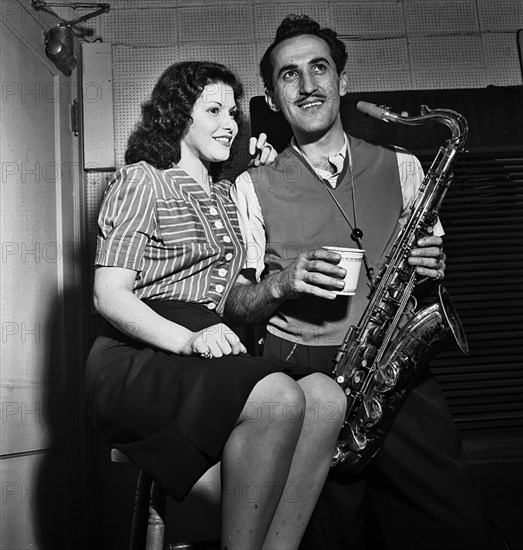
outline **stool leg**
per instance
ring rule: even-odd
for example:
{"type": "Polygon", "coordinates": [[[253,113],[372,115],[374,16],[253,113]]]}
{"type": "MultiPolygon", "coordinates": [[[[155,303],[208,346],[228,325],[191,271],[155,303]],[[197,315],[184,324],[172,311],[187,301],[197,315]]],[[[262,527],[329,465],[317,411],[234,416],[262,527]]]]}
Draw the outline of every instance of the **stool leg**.
{"type": "Polygon", "coordinates": [[[148,510],[152,480],[143,471],[140,471],[137,483],[131,535],[129,550],[144,550],[146,542],[147,523],[149,515],[148,510]]]}
{"type": "Polygon", "coordinates": [[[149,516],[145,550],[163,550],[164,546],[164,530],[165,530],[163,518],[165,517],[166,507],[166,494],[157,484],[153,482],[151,492],[149,507],[149,516]]]}

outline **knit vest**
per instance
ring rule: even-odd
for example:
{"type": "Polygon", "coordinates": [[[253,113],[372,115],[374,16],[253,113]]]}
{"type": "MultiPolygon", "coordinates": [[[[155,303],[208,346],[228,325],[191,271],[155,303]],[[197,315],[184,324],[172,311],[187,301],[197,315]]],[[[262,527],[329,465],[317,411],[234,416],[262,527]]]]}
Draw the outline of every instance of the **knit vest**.
{"type": "MultiPolygon", "coordinates": [[[[284,269],[301,253],[327,245],[355,248],[355,243],[349,238],[352,230],[325,187],[328,183],[321,181],[309,164],[294,148],[289,146],[277,158],[273,164],[254,168],[249,170],[260,204],[264,221],[267,241],[265,258],[266,270],[263,275],[270,275],[284,269]]],[[[349,137],[353,177],[347,158],[333,193],[353,225],[354,215],[351,186],[354,185],[357,226],[363,230],[362,245],[369,263],[377,272],[384,259],[385,254],[399,230],[398,220],[402,211],[402,196],[396,156],[393,149],[372,145],[362,140],[349,137]]],[[[338,296],[334,301],[307,296],[285,302],[269,320],[267,330],[273,334],[290,341],[313,346],[336,346],[341,344],[350,325],[357,324],[368,302],[369,286],[363,266],[355,297],[338,296]]]]}

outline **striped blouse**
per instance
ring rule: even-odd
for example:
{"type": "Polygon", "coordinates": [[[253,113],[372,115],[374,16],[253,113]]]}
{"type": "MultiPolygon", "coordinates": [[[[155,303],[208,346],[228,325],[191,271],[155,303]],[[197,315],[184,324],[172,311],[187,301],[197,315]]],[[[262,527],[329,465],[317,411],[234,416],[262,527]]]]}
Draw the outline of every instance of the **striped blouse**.
{"type": "Polygon", "coordinates": [[[105,193],[98,219],[99,227],[95,265],[127,268],[137,272],[133,291],[139,299],[171,299],[200,303],[222,315],[226,298],[235,279],[245,260],[246,253],[241,236],[235,206],[229,195],[231,182],[223,181],[211,183],[211,197],[186,173],[177,167],[159,171],[144,161],[121,168],[115,173],[105,193]]]}

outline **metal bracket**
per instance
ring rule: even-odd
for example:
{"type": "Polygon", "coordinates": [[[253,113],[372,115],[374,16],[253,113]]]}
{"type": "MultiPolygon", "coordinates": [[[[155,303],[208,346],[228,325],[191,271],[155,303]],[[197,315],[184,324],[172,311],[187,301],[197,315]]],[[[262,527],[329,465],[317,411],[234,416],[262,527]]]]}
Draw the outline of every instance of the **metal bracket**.
{"type": "Polygon", "coordinates": [[[79,135],[79,117],[78,100],[74,99],[71,105],[70,110],[71,126],[71,130],[76,137],[79,135]]]}
{"type": "Polygon", "coordinates": [[[43,0],[32,0],[32,7],[36,10],[43,10],[54,15],[63,22],[66,26],[70,27],[87,20],[95,17],[103,13],[107,13],[110,9],[110,5],[106,3],[95,4],[83,3],[69,3],[47,2],[43,0]],[[95,12],[82,16],[69,22],[65,21],[52,10],[48,9],[52,7],[61,7],[59,8],[69,7],[74,10],[79,9],[90,9],[97,8],[95,12]]]}

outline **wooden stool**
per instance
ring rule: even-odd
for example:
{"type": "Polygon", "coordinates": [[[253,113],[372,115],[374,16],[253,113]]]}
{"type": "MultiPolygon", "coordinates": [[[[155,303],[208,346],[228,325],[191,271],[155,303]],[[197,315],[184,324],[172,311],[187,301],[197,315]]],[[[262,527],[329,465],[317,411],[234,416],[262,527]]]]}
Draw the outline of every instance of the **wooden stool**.
{"type": "MultiPolygon", "coordinates": [[[[175,544],[165,544],[164,539],[166,506],[167,494],[153,479],[140,469],[136,489],[132,526],[129,550],[219,550],[219,540],[188,542],[179,542],[175,544]]],[[[117,463],[133,463],[123,452],[113,448],[111,452],[111,461],[117,463]]]]}
{"type": "MultiPolygon", "coordinates": [[[[164,522],[166,510],[166,500],[167,496],[164,490],[149,476],[140,469],[137,483],[133,516],[131,536],[129,550],[164,550],[164,522]]],[[[113,448],[111,451],[111,461],[117,463],[133,463],[125,454],[118,450],[113,448]]]]}

